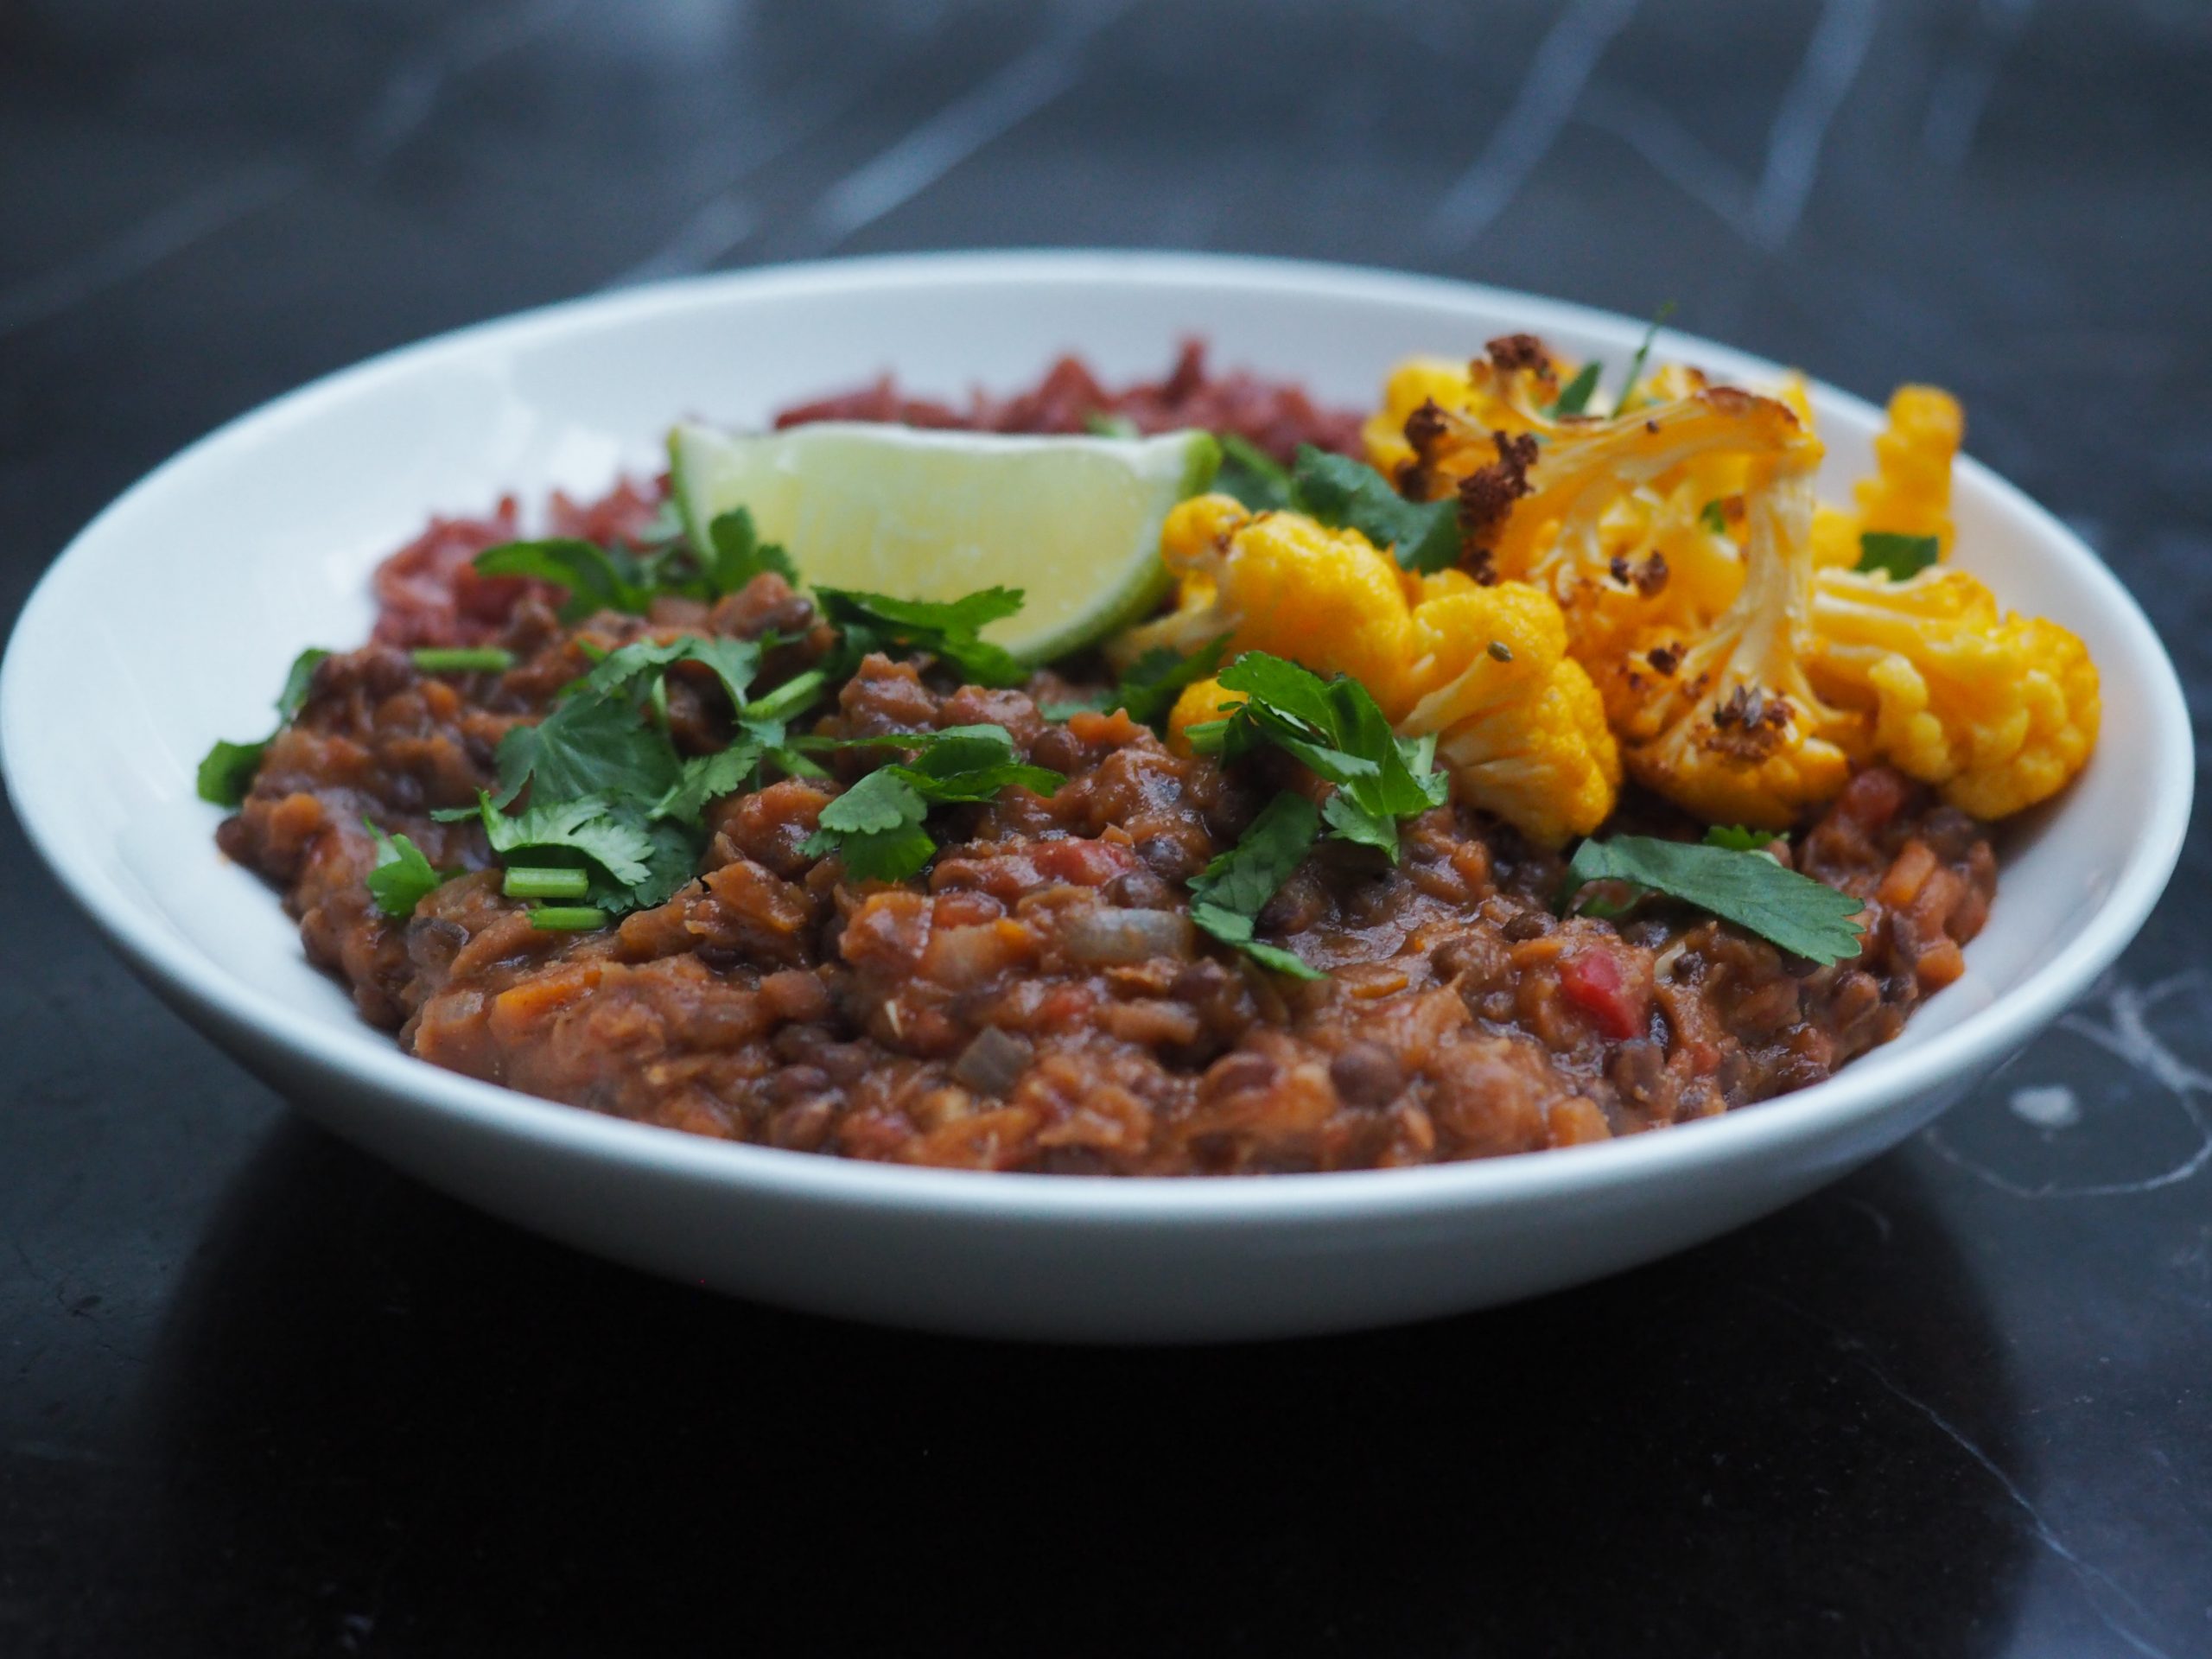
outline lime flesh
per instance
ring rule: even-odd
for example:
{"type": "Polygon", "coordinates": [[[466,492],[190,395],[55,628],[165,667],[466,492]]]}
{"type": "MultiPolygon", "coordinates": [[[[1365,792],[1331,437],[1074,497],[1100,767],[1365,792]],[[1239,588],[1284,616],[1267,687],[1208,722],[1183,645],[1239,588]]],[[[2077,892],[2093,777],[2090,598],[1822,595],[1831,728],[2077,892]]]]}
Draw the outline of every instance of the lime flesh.
{"type": "Polygon", "coordinates": [[[1143,438],[1010,435],[828,422],[758,435],[736,435],[693,423],[677,426],[669,438],[674,497],[694,546],[706,547],[714,519],[742,505],[762,541],[782,543],[807,585],[857,589],[909,599],[947,601],[995,585],[1023,590],[1022,611],[985,628],[984,636],[1027,662],[1043,662],[1092,643],[1151,612],[1172,582],[1158,551],[1162,522],[1172,506],[1210,483],[1219,454],[1211,435],[1194,430],[1143,438]]]}

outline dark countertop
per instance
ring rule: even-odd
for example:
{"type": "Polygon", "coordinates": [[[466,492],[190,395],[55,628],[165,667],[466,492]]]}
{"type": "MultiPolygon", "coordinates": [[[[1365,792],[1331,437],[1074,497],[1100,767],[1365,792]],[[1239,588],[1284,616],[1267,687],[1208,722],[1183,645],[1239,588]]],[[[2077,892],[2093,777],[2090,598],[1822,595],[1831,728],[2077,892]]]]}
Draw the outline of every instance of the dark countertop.
{"type": "MultiPolygon", "coordinates": [[[[732,1304],[597,1263],[463,1211],[305,1125],[140,989],[41,871],[10,820],[0,824],[9,916],[0,954],[0,1651],[13,1655],[852,1653],[2207,1655],[2212,1649],[2212,988],[2201,961],[2212,842],[2193,837],[2168,900],[2107,984],[1936,1130],[1778,1217],[1660,1266],[1515,1309],[1376,1336],[1221,1351],[1077,1353],[894,1337],[732,1304]]],[[[842,251],[1013,244],[1181,246],[1340,258],[1462,275],[1642,313],[1672,296],[1678,326],[1787,359],[1870,397],[1916,377],[1964,396],[1974,449],[2075,524],[2146,601],[2199,699],[2212,693],[2212,13],[2178,0],[1512,4],[980,3],[358,0],[0,0],[0,600],[10,617],[41,568],[105,499],[186,441],[291,385],[416,335],[629,278],[842,251]]]]}

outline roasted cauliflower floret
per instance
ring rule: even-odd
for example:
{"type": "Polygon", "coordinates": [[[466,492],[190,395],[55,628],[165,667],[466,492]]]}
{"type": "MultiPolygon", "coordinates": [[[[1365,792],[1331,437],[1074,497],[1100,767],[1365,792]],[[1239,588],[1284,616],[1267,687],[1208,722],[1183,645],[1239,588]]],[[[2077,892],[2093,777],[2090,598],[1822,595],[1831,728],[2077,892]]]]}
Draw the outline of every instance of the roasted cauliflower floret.
{"type": "Polygon", "coordinates": [[[1663,404],[1642,406],[1621,419],[1580,426],[1539,452],[1524,474],[1525,491],[1490,544],[1494,567],[1503,576],[1530,580],[1555,589],[1607,566],[1611,555],[1601,531],[1616,502],[1692,461],[1719,454],[1754,461],[1792,458],[1802,469],[1814,459],[1810,443],[1786,404],[1732,388],[1720,387],[1663,404]]]}
{"type": "Polygon", "coordinates": [[[1161,645],[1189,654],[1226,635],[1230,653],[1257,650],[1284,657],[1324,674],[1346,673],[1377,695],[1402,671],[1408,658],[1408,578],[1392,559],[1354,530],[1331,530],[1300,514],[1250,512],[1227,496],[1206,495],[1188,499],[1172,511],[1162,531],[1162,556],[1181,583],[1175,611],[1120,635],[1109,650],[1116,664],[1123,664],[1161,645]]]}
{"type": "Polygon", "coordinates": [[[1881,759],[1937,789],[1948,803],[1985,821],[2009,816],[2053,795],[2081,771],[2096,739],[2100,716],[2099,677],[2081,640],[2055,622],[2003,614],[1987,588],[1963,571],[1933,568],[1906,582],[1838,570],[1821,571],[1813,595],[1814,676],[1835,698],[1873,711],[1873,747],[1881,759]]]}
{"type": "Polygon", "coordinates": [[[1534,335],[1505,335],[1490,342],[1484,356],[1465,363],[1426,356],[1407,359],[1394,369],[1385,383],[1382,406],[1362,428],[1370,464],[1402,486],[1421,485],[1408,493],[1433,496],[1442,493],[1416,463],[1433,467],[1446,458],[1435,451],[1435,413],[1452,417],[1462,437],[1556,429],[1554,419],[1541,412],[1559,393],[1559,365],[1534,335]]]}
{"type": "Polygon", "coordinates": [[[1224,689],[1217,678],[1210,677],[1192,683],[1179,694],[1166,721],[1169,744],[1177,753],[1187,755],[1193,752],[1187,735],[1190,727],[1224,718],[1245,700],[1243,694],[1224,689]]]}
{"type": "Polygon", "coordinates": [[[1815,562],[1823,568],[1852,568],[1860,558],[1859,536],[1868,531],[1936,537],[1941,557],[1948,558],[1955,533],[1949,510],[1953,466],[1963,438],[1963,414],[1958,401],[1939,388],[1909,385],[1897,389],[1889,402],[1885,430],[1874,440],[1877,471],[1854,486],[1855,511],[1821,506],[1814,526],[1815,562]]]}
{"type": "MultiPolygon", "coordinates": [[[[1805,465],[1818,450],[1783,404],[1723,387],[1637,406],[1623,419],[1569,424],[1542,447],[1504,435],[1491,438],[1492,462],[1459,482],[1463,524],[1486,555],[1488,571],[1534,582],[1553,594],[1567,614],[1571,652],[1588,668],[1617,723],[1649,692],[1637,653],[1686,645],[1735,601],[1745,579],[1739,534],[1751,469],[1787,455],[1805,465]]],[[[1675,381],[1665,372],[1644,384],[1652,392],[1671,389],[1675,381]]]]}
{"type": "MultiPolygon", "coordinates": [[[[1618,756],[1590,677],[1567,653],[1566,626],[1555,601],[1526,584],[1483,586],[1457,569],[1419,576],[1404,572],[1357,531],[1330,530],[1295,512],[1251,513],[1224,497],[1199,497],[1176,508],[1163,531],[1163,556],[1183,580],[1182,602],[1169,615],[1128,632],[1110,652],[1122,662],[1160,644],[1189,652],[1228,635],[1230,652],[1268,652],[1325,675],[1344,674],[1360,681],[1402,736],[1437,735],[1440,757],[1460,799],[1493,812],[1548,846],[1594,828],[1611,808],[1619,777],[1618,756]]],[[[1185,688],[1168,717],[1170,741],[1187,753],[1190,726],[1218,717],[1242,698],[1208,679],[1185,688]]]]}
{"type": "Polygon", "coordinates": [[[1541,845],[1554,846],[1594,830],[1611,811],[1620,779],[1620,760],[1599,697],[1586,671],[1567,653],[1567,626],[1556,604],[1539,590],[1518,582],[1481,587],[1462,579],[1440,582],[1413,613],[1414,660],[1396,695],[1404,706],[1387,709],[1402,736],[1437,735],[1437,760],[1450,773],[1457,798],[1496,814],[1541,845]]]}
{"type": "Polygon", "coordinates": [[[1672,674],[1643,680],[1643,697],[1621,723],[1624,761],[1630,776],[1706,820],[1783,830],[1840,791],[1850,776],[1853,749],[1863,746],[1862,721],[1818,696],[1807,674],[1805,658],[1811,646],[1810,485],[1803,464],[1779,467],[1770,483],[1755,483],[1749,495],[1745,582],[1737,600],[1712,626],[1671,659],[1672,674]]]}

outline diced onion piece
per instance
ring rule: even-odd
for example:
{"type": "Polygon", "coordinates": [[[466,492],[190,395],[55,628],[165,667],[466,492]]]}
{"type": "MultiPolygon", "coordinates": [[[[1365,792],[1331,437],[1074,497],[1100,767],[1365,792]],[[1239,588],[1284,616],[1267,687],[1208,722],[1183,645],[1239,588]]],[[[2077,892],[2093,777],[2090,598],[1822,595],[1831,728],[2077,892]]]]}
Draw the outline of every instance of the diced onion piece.
{"type": "Polygon", "coordinates": [[[1071,960],[1087,965],[1129,964],[1160,957],[1185,957],[1192,953],[1195,940],[1189,917],[1177,911],[1102,906],[1071,917],[1061,927],[1061,945],[1071,960]]]}
{"type": "Polygon", "coordinates": [[[1032,1047],[1026,1039],[993,1027],[986,1027],[972,1039],[950,1069],[954,1080],[978,1094],[1003,1097],[1019,1079],[1032,1058],[1032,1047]]]}

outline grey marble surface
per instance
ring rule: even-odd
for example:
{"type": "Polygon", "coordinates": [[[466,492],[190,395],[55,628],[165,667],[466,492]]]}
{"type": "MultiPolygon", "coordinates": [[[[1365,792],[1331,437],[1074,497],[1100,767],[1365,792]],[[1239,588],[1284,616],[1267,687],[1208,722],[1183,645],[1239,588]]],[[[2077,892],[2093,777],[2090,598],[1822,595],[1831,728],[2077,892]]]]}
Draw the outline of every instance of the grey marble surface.
{"type": "MultiPolygon", "coordinates": [[[[893,1338],[721,1302],[583,1259],[458,1209],[306,1127],[137,988],[35,864],[10,820],[0,824],[0,1650],[13,1655],[855,1653],[2192,1655],[2212,1653],[2212,1009],[2202,833],[2145,935],[2093,997],[1934,1131],[1796,1208],[1678,1260],[1522,1308],[1373,1337],[1222,1352],[1075,1354],[893,1338]]],[[[1094,245],[1262,251],[1458,274],[1675,320],[1875,397],[1910,376],[1963,395],[1974,450],[2075,524],[2149,604],[2201,707],[2212,692],[2212,10],[2181,0],[1492,4],[1116,0],[1064,6],[711,0],[0,0],[0,602],[8,615],[72,531],[136,475],[227,416],[359,356],[454,324],[619,283],[806,256],[943,245],[1094,245]]]]}

